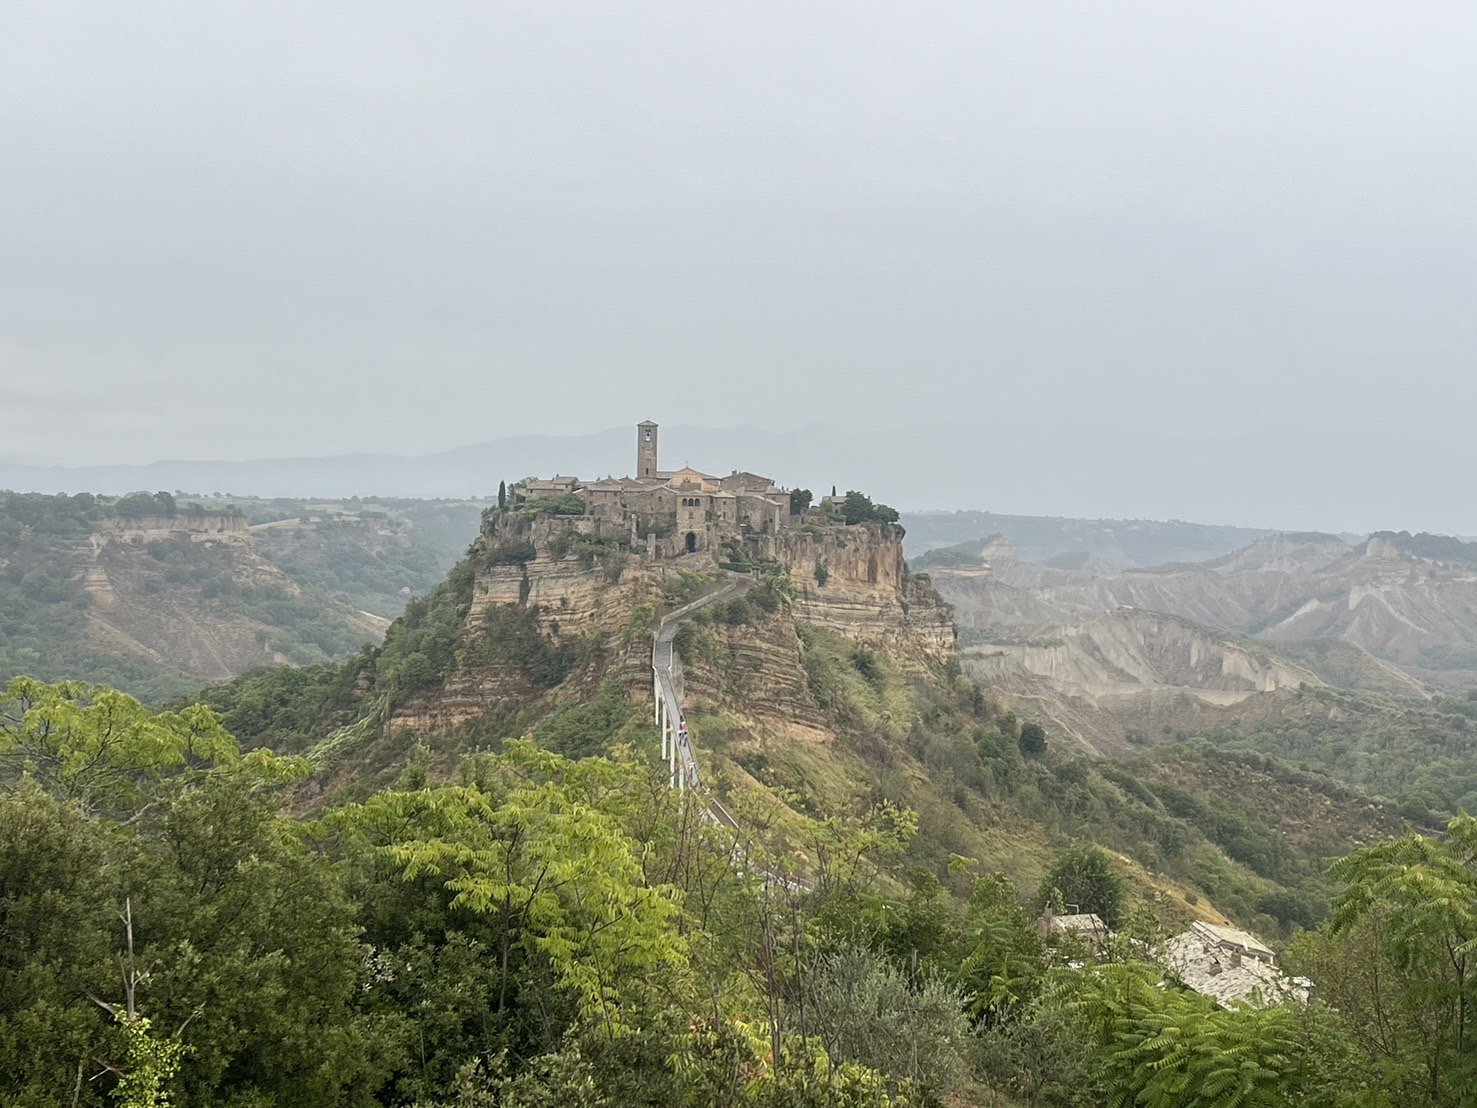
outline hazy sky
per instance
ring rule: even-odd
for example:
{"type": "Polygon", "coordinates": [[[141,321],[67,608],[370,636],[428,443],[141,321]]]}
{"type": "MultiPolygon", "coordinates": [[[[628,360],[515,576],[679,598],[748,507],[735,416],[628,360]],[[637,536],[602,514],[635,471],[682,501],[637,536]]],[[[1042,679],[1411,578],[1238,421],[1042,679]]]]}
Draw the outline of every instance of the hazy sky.
{"type": "Polygon", "coordinates": [[[0,7],[0,459],[70,464],[376,451],[418,453],[519,433],[588,432],[638,421],[784,429],[818,421],[878,428],[943,418],[974,430],[987,479],[972,506],[1018,511],[1177,515],[1271,525],[1394,525],[1477,531],[1477,448],[1477,4],[1316,3],[733,4],[72,3],[11,0],[0,7]],[[1360,476],[1373,473],[1366,518],[1319,518],[1317,488],[1360,476]]]}

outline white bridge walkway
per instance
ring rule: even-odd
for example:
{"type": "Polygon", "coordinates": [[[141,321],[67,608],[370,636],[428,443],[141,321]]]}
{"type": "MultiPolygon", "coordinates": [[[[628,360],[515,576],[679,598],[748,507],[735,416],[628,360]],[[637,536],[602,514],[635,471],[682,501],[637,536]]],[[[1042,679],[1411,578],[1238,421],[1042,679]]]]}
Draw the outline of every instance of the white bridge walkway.
{"type": "MultiPolygon", "coordinates": [[[[754,583],[750,578],[738,578],[723,587],[669,613],[661,621],[654,635],[652,662],[654,678],[655,718],[662,737],[662,755],[667,764],[670,787],[682,791],[697,791],[705,801],[704,818],[725,827],[738,839],[742,839],[742,828],[736,819],[702,781],[673,674],[674,665],[681,666],[674,659],[673,642],[679,623],[706,606],[744,594],[754,583]]],[[[766,887],[784,889],[793,894],[811,891],[811,885],[765,865],[762,870],[766,887]]],[[[736,843],[735,856],[743,860],[748,853],[736,843]]]]}
{"type": "Polygon", "coordinates": [[[654,635],[652,662],[654,679],[655,720],[662,737],[662,756],[668,765],[669,785],[679,791],[696,790],[703,794],[707,802],[707,817],[737,833],[740,825],[721,803],[703,784],[673,677],[674,654],[673,641],[680,622],[706,606],[741,595],[751,587],[752,581],[745,579],[731,582],[723,587],[675,610],[663,617],[654,635]]]}

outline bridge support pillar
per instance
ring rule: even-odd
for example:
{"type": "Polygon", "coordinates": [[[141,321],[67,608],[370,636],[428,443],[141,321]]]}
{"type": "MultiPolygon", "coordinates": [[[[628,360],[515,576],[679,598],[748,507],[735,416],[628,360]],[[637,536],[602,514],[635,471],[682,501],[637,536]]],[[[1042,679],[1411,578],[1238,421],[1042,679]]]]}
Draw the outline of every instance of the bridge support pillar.
{"type": "Polygon", "coordinates": [[[661,753],[664,760],[668,755],[669,729],[669,722],[666,718],[664,699],[661,694],[660,684],[658,680],[656,691],[656,711],[657,725],[661,734],[661,753]]]}

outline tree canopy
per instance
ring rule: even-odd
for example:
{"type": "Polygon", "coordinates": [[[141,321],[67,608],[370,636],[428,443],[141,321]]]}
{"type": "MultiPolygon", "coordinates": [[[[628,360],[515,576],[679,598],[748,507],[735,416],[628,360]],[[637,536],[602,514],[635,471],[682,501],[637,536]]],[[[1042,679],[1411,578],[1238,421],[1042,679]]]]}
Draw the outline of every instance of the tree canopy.
{"type": "Polygon", "coordinates": [[[878,503],[874,504],[870,497],[855,490],[850,490],[845,495],[841,509],[844,522],[849,525],[873,522],[888,524],[897,524],[900,514],[894,509],[886,505],[878,503]]]}
{"type": "Polygon", "coordinates": [[[1075,843],[1060,854],[1042,882],[1036,898],[1038,908],[1052,907],[1057,911],[1095,913],[1110,928],[1117,928],[1124,920],[1124,887],[1122,879],[1107,855],[1101,848],[1091,844],[1075,843]]]}
{"type": "MultiPolygon", "coordinates": [[[[975,871],[956,901],[930,870],[906,870],[920,832],[920,813],[882,798],[810,822],[800,848],[811,869],[807,888],[768,879],[783,858],[704,819],[702,797],[672,792],[649,758],[607,740],[625,734],[616,693],[602,694],[599,712],[565,715],[543,735],[572,750],[608,752],[574,759],[523,739],[463,758],[451,778],[433,782],[420,762],[388,786],[303,819],[289,809],[304,763],[260,749],[245,755],[208,707],[157,713],[110,689],[12,682],[0,711],[0,1102],[101,1104],[330,1105],[851,1106],[877,1108],[999,1101],[1043,1106],[1462,1105],[1474,1098],[1469,949],[1477,936],[1477,820],[1361,849],[1332,867],[1341,890],[1331,923],[1294,943],[1288,964],[1313,971],[1332,1005],[1216,1005],[1141,958],[1143,947],[1117,947],[1102,959],[1046,943],[1007,877],[975,871]]],[[[1038,894],[1122,924],[1123,889],[1112,859],[1096,846],[1076,842],[1058,856],[1038,894]]],[[[976,865],[954,857],[949,878],[976,865]]]]}

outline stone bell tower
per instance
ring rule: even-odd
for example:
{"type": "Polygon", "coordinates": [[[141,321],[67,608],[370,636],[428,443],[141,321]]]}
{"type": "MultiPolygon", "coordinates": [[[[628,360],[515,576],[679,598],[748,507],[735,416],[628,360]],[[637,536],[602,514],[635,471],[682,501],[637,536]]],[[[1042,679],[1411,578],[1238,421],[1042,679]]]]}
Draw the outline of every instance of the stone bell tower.
{"type": "Polygon", "coordinates": [[[643,421],[637,425],[637,478],[653,478],[657,477],[658,425],[650,421],[643,421]]]}

